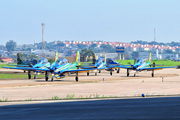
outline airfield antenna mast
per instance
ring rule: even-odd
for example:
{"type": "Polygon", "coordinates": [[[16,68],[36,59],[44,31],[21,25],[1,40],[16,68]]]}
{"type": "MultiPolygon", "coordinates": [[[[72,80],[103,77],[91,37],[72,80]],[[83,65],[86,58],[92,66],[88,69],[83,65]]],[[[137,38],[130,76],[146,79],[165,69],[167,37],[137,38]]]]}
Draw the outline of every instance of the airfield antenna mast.
{"type": "Polygon", "coordinates": [[[44,29],[45,23],[41,23],[42,27],[42,56],[43,58],[43,54],[44,42],[44,29]]]}
{"type": "Polygon", "coordinates": [[[154,41],[156,41],[156,28],[154,28],[154,41]]]}

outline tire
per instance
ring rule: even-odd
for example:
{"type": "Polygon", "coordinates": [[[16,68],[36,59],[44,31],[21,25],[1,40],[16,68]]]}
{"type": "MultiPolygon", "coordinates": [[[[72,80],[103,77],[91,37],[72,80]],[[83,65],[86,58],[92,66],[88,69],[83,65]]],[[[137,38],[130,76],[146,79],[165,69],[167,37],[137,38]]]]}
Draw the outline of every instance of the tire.
{"type": "Polygon", "coordinates": [[[127,77],[129,77],[129,73],[127,73],[127,77]]]}
{"type": "Polygon", "coordinates": [[[117,73],[119,73],[120,69],[117,69],[117,73]]]}
{"type": "Polygon", "coordinates": [[[152,77],[154,77],[154,73],[152,73],[152,77]]]}
{"type": "Polygon", "coordinates": [[[110,75],[112,76],[112,71],[110,71],[110,75]]]}
{"type": "Polygon", "coordinates": [[[97,72],[96,71],[95,76],[97,76],[97,72]]]}
{"type": "Polygon", "coordinates": [[[34,78],[35,80],[37,75],[35,73],[34,78]]]}
{"type": "Polygon", "coordinates": [[[101,73],[101,70],[99,70],[99,73],[101,73]]]}
{"type": "Polygon", "coordinates": [[[51,79],[52,83],[54,81],[54,77],[52,77],[51,79]]]}
{"type": "Polygon", "coordinates": [[[45,80],[48,81],[48,72],[46,72],[45,75],[45,80]]]}
{"type": "Polygon", "coordinates": [[[31,79],[31,74],[28,74],[28,79],[31,79]]]}
{"type": "Polygon", "coordinates": [[[75,79],[76,81],[77,83],[78,81],[78,79],[77,75],[75,79]]]}
{"type": "Polygon", "coordinates": [[[87,72],[87,76],[89,76],[89,72],[87,72]]]}

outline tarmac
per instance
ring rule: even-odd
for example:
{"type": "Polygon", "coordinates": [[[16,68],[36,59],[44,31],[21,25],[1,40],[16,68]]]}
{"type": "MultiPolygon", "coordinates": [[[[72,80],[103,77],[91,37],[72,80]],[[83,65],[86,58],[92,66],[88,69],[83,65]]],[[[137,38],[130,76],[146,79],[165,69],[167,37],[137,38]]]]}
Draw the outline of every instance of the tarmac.
{"type": "MultiPolygon", "coordinates": [[[[113,72],[111,77],[109,73],[104,71],[96,76],[92,73],[87,77],[85,73],[79,75],[79,82],[75,82],[75,75],[70,76],[62,79],[58,79],[53,82],[50,81],[46,82],[44,78],[30,79],[26,79],[0,80],[0,101],[5,99],[14,101],[21,100],[41,100],[52,99],[52,97],[64,98],[65,99],[70,97],[75,98],[84,98],[107,97],[120,97],[124,98],[129,97],[139,97],[143,93],[147,96],[180,96],[180,69],[167,69],[155,71],[155,77],[151,78],[151,72],[141,72],[137,74],[137,77],[133,77],[133,71],[130,72],[130,77],[126,76],[126,69],[121,69],[120,73],[113,72]]],[[[27,74],[20,70],[15,70],[0,69],[0,73],[23,74],[27,74]]]]}

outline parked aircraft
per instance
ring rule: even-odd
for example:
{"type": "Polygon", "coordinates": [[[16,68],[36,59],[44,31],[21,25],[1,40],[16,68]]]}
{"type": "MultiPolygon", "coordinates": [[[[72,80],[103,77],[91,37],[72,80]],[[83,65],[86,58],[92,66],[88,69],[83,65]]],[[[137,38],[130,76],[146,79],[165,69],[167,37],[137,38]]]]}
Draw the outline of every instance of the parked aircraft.
{"type": "MultiPolygon", "coordinates": [[[[94,68],[96,70],[95,75],[96,76],[97,75],[97,71],[99,71],[100,74],[101,70],[107,69],[106,62],[106,58],[105,56],[105,60],[103,60],[100,58],[96,59],[95,53],[94,55],[93,53],[93,57],[92,61],[93,63],[81,65],[78,66],[82,69],[90,69],[94,68]]],[[[87,73],[87,76],[89,76],[89,70],[87,73]]]]}
{"type": "Polygon", "coordinates": [[[121,64],[116,62],[111,58],[107,58],[106,61],[106,66],[109,67],[114,67],[112,68],[117,70],[117,74],[118,73],[120,72],[120,68],[117,66],[121,66],[121,64]]]}
{"type": "Polygon", "coordinates": [[[29,71],[40,71],[45,72],[45,80],[48,81],[49,72],[52,76],[51,81],[54,81],[54,77],[58,79],[68,76],[66,75],[70,73],[75,73],[76,75],[75,80],[78,81],[79,73],[91,71],[89,70],[95,70],[94,68],[90,69],[78,69],[78,67],[76,66],[78,66],[80,61],[78,60],[80,60],[79,57],[80,57],[78,53],[77,55],[76,60],[76,62],[72,64],[68,62],[66,58],[60,58],[54,63],[49,67],[43,68],[28,68],[29,71]]]}
{"type": "Polygon", "coordinates": [[[9,64],[7,65],[13,66],[26,67],[31,67],[36,64],[37,64],[38,60],[35,58],[30,58],[29,60],[25,61],[22,60],[20,54],[21,53],[17,53],[17,63],[15,64],[9,64]]]}
{"type": "MultiPolygon", "coordinates": [[[[50,67],[51,63],[49,62],[48,61],[46,58],[42,58],[38,60],[37,63],[30,67],[22,66],[24,67],[18,67],[20,66],[14,67],[1,67],[4,68],[13,69],[17,69],[21,70],[28,71],[28,78],[31,79],[31,71],[33,71],[35,75],[34,74],[34,79],[36,79],[36,76],[40,74],[41,72],[42,74],[42,71],[34,70],[32,69],[38,69],[36,68],[40,69],[44,69],[50,67]]],[[[55,57],[55,62],[51,64],[55,64],[56,61],[58,56],[58,55],[57,51],[55,57]]],[[[20,58],[20,55],[18,55],[18,58],[19,62],[22,62],[20,58]]]]}
{"type": "Polygon", "coordinates": [[[135,64],[134,64],[130,66],[119,66],[119,68],[122,68],[127,69],[127,76],[129,76],[129,72],[130,70],[134,70],[135,71],[134,76],[135,77],[138,72],[145,71],[152,71],[152,77],[154,77],[154,70],[160,70],[166,68],[175,68],[178,66],[163,67],[155,67],[155,63],[151,64],[151,54],[150,52],[149,60],[150,61],[146,63],[144,60],[145,59],[138,59],[135,64]],[[154,67],[151,67],[152,66],[154,67]]]}

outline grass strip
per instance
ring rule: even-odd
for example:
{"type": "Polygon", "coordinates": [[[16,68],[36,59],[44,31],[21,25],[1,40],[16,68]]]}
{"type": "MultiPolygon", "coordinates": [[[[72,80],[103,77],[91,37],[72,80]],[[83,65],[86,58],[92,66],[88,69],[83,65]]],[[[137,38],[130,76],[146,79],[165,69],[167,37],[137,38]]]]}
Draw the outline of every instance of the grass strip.
{"type": "MultiPolygon", "coordinates": [[[[0,74],[0,79],[15,79],[24,78],[28,78],[28,75],[26,74],[23,75],[19,74],[0,74]]],[[[39,75],[36,77],[44,77],[46,75],[39,75]]],[[[33,78],[34,77],[33,73],[31,77],[33,78]]]]}

